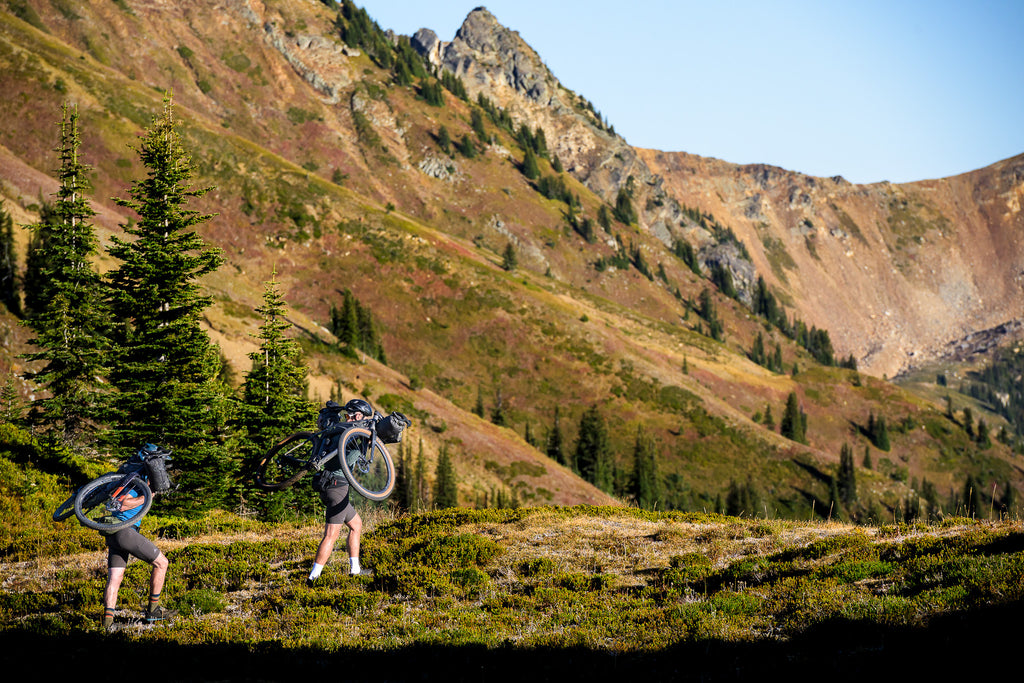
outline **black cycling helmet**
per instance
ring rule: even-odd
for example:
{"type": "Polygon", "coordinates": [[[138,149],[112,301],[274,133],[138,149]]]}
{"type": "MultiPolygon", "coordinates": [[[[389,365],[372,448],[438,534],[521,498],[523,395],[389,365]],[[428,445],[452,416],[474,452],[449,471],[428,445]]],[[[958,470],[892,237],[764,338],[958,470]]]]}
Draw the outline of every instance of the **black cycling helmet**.
{"type": "Polygon", "coordinates": [[[371,417],[373,414],[373,409],[369,402],[362,399],[353,399],[345,403],[344,410],[347,414],[360,413],[365,417],[371,417]]]}

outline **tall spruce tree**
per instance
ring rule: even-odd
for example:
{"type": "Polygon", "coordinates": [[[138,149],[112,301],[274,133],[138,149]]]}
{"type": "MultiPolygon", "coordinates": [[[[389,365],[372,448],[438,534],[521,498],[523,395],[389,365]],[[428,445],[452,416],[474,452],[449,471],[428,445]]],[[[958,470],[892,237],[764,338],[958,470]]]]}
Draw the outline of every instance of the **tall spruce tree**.
{"type": "Polygon", "coordinates": [[[605,421],[596,405],[583,412],[581,418],[574,459],[580,475],[603,491],[611,493],[613,486],[614,468],[609,437],[605,421]]]}
{"type": "Polygon", "coordinates": [[[98,243],[91,220],[95,213],[89,203],[88,167],[79,160],[80,139],[77,109],[64,105],[60,127],[58,186],[55,201],[47,213],[48,223],[37,227],[35,234],[46,236],[37,243],[38,291],[26,322],[36,335],[31,341],[39,349],[24,356],[37,368],[25,375],[49,394],[33,402],[28,419],[65,444],[90,441],[97,428],[104,386],[101,381],[107,352],[108,313],[105,306],[102,280],[92,262],[98,251],[98,243]]]}
{"type": "Polygon", "coordinates": [[[171,100],[165,97],[163,110],[136,148],[148,175],[131,186],[128,199],[118,198],[117,204],[138,214],[138,222],[121,225],[131,240],[114,236],[108,252],[120,263],[109,275],[116,347],[110,379],[118,390],[111,415],[113,441],[122,448],[133,448],[146,441],[174,447],[180,495],[171,497],[171,503],[181,509],[205,509],[226,503],[235,466],[222,444],[228,405],[226,388],[216,380],[220,369],[220,353],[201,326],[202,315],[212,300],[200,292],[199,278],[216,270],[222,262],[220,251],[207,245],[193,228],[213,217],[187,208],[189,200],[203,196],[209,189],[192,189],[193,165],[182,144],[171,100]]]}
{"type": "MultiPolygon", "coordinates": [[[[255,309],[263,321],[256,336],[260,341],[259,349],[249,354],[251,367],[243,382],[241,400],[234,424],[239,435],[239,450],[247,470],[276,441],[314,422],[316,408],[308,398],[307,370],[298,344],[285,333],[292,327],[285,317],[287,310],[276,279],[272,278],[265,286],[262,305],[255,309]]],[[[314,512],[318,503],[307,487],[293,487],[285,491],[269,495],[251,488],[243,492],[249,504],[255,506],[265,519],[280,519],[287,509],[303,512],[314,512]]]]}
{"type": "Polygon", "coordinates": [[[13,229],[13,218],[4,205],[4,200],[0,196],[0,301],[13,315],[21,316],[21,304],[18,285],[18,264],[13,229]]]}

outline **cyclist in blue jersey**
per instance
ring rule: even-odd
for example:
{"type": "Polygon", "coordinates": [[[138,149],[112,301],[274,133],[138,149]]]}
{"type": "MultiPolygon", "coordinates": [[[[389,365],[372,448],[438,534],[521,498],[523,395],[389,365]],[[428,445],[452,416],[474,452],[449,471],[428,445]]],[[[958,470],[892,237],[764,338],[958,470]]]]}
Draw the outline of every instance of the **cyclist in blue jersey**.
{"type": "MultiPolygon", "coordinates": [[[[160,606],[160,597],[169,563],[165,555],[149,540],[140,534],[141,518],[136,523],[106,536],[108,573],[104,596],[103,626],[108,629],[112,627],[119,589],[131,555],[152,564],[149,601],[145,612],[145,622],[152,623],[171,618],[178,612],[160,606]]],[[[129,520],[137,516],[145,499],[133,488],[122,497],[120,509],[112,514],[122,520],[129,520]]],[[[147,443],[135,456],[141,459],[155,452],[159,447],[147,443]]]]}

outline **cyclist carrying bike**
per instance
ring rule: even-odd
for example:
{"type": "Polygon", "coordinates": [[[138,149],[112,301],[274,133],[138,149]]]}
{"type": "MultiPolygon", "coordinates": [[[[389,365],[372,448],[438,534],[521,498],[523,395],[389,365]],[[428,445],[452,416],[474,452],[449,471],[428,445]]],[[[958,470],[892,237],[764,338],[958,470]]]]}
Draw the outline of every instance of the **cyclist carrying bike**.
{"type": "MultiPolygon", "coordinates": [[[[151,564],[152,568],[148,605],[145,611],[145,622],[150,623],[171,618],[178,613],[160,605],[160,597],[169,563],[166,557],[155,544],[140,533],[141,517],[137,522],[106,536],[108,573],[104,596],[103,626],[108,629],[112,628],[119,589],[130,557],[134,556],[151,564]]],[[[122,520],[128,520],[137,516],[144,499],[136,490],[130,490],[121,502],[121,508],[112,514],[122,520]]],[[[170,454],[154,444],[145,444],[134,456],[140,460],[161,453],[170,454]]]]}
{"type": "MultiPolygon", "coordinates": [[[[344,523],[349,529],[347,544],[350,565],[349,573],[355,575],[363,573],[360,566],[359,557],[362,520],[349,500],[349,483],[343,473],[340,457],[348,457],[351,464],[358,455],[358,450],[346,454],[337,453],[313,479],[313,489],[319,492],[320,498],[325,507],[325,528],[307,581],[307,585],[314,585],[331,555],[344,523]]],[[[353,422],[371,418],[374,412],[372,406],[364,399],[352,399],[342,406],[331,400],[327,402],[318,419],[318,428],[323,429],[331,424],[341,422],[341,412],[346,413],[346,421],[353,422]]],[[[337,448],[337,439],[331,447],[337,448]]]]}

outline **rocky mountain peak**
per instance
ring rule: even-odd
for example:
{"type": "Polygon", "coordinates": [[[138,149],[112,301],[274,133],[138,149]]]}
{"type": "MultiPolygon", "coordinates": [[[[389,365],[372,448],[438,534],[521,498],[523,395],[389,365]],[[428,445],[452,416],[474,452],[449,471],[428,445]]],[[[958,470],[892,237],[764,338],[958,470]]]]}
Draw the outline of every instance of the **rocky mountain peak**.
{"type": "Polygon", "coordinates": [[[532,101],[542,105],[551,105],[558,88],[558,83],[537,54],[517,33],[505,27],[485,7],[477,7],[467,16],[452,42],[445,46],[442,56],[442,66],[460,77],[466,77],[471,67],[475,63],[471,77],[480,86],[491,88],[508,88],[532,101]]]}

